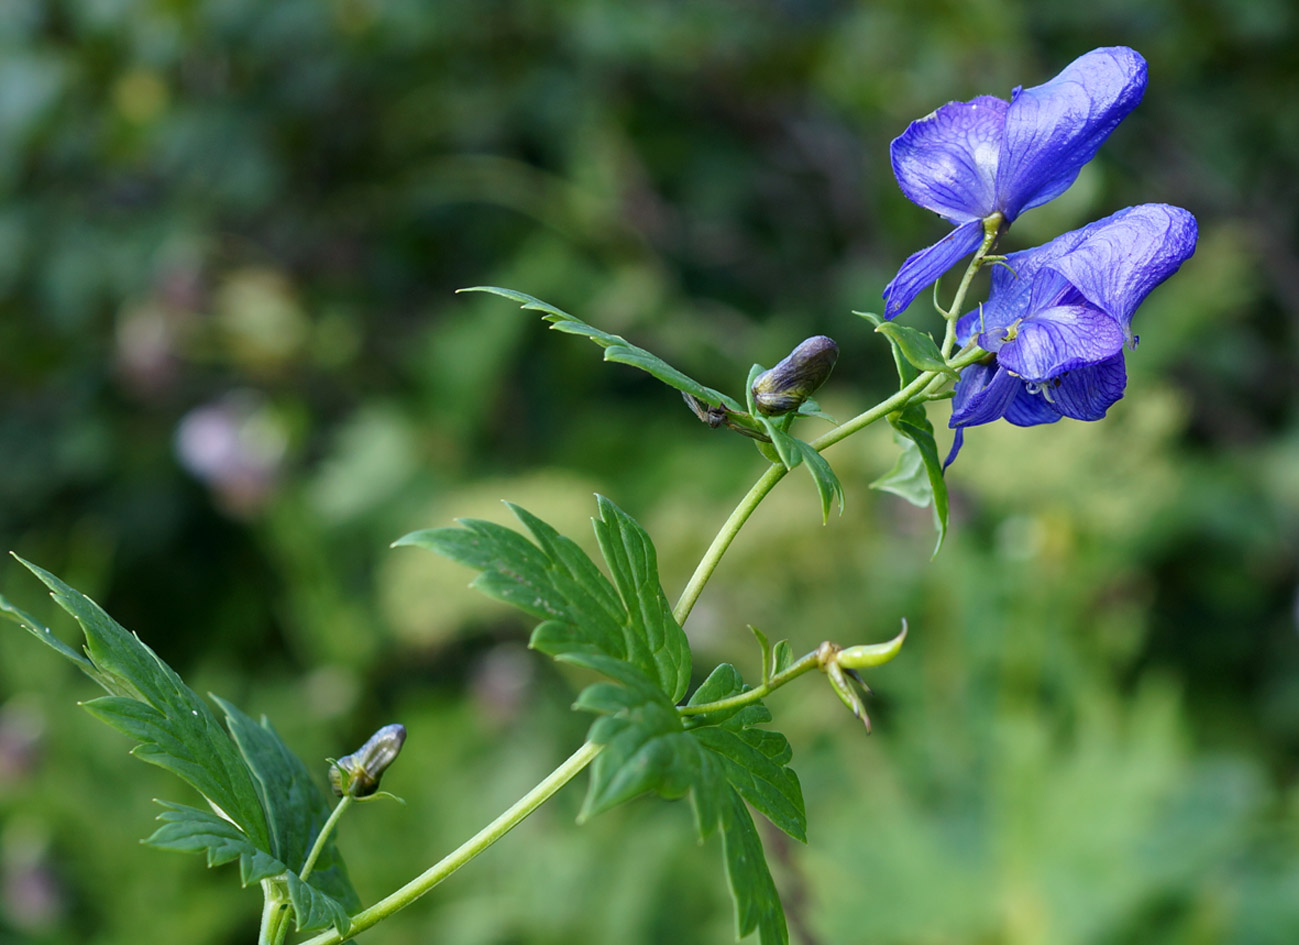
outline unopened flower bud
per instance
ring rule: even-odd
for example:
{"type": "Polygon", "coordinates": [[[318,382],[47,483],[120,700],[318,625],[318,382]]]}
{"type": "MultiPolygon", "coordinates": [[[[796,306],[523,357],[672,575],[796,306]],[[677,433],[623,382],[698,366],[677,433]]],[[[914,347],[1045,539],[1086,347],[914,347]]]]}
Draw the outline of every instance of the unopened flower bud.
{"type": "Polygon", "coordinates": [[[374,733],[359,750],[333,762],[329,775],[331,786],[336,796],[366,797],[375,793],[382,775],[397,757],[405,741],[406,733],[404,726],[395,723],[384,726],[374,733]]]}
{"type": "Polygon", "coordinates": [[[879,666],[892,660],[898,653],[907,635],[907,624],[903,619],[901,632],[891,640],[880,644],[850,646],[839,651],[834,659],[838,665],[847,670],[856,670],[879,666]]]}
{"type": "Polygon", "coordinates": [[[838,345],[827,336],[819,335],[805,340],[775,366],[759,375],[754,382],[752,392],[757,410],[767,416],[778,416],[795,410],[827,380],[838,358],[838,345]]]}

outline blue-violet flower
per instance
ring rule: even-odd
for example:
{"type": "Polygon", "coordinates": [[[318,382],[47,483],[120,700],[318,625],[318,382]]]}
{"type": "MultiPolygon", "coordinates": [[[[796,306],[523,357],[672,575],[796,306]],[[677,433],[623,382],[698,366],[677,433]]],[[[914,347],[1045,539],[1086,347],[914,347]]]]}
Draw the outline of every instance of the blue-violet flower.
{"type": "Polygon", "coordinates": [[[1055,422],[1063,416],[1084,420],[1099,420],[1123,394],[1126,382],[1123,347],[1137,345],[1130,323],[1137,307],[1151,290],[1172,275],[1194,251],[1198,233],[1195,218],[1184,209],[1162,204],[1147,204],[1128,208],[1036,248],[1008,255],[1004,265],[993,266],[989,301],[957,322],[957,338],[963,345],[973,341],[995,355],[991,362],[967,366],[955,388],[950,426],[958,430],[950,462],[959,448],[963,428],[1002,418],[1021,426],[1055,422]]]}
{"type": "Polygon", "coordinates": [[[1024,211],[1053,200],[1069,187],[1106,138],[1143,97],[1147,78],[1146,60],[1129,47],[1107,47],[1085,53],[1047,83],[1029,89],[1015,88],[1010,102],[986,95],[967,102],[951,102],[912,124],[891,145],[892,166],[900,188],[911,201],[944,217],[958,227],[941,241],[910,256],[884,291],[886,319],[902,312],[918,294],[961,259],[976,250],[984,238],[984,220],[1000,213],[1000,226],[1006,227],[1024,211]]]}

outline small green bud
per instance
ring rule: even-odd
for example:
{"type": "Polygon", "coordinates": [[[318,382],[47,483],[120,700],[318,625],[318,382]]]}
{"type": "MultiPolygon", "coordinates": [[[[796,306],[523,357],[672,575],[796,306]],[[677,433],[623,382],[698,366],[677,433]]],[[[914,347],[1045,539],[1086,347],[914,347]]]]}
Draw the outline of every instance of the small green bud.
{"type": "Polygon", "coordinates": [[[404,726],[395,723],[384,726],[374,733],[359,750],[333,762],[329,775],[331,786],[336,796],[349,795],[360,798],[374,794],[378,787],[382,775],[397,757],[405,741],[406,733],[404,726]]]}
{"type": "Polygon", "coordinates": [[[838,345],[827,336],[817,335],[805,340],[775,366],[759,375],[753,383],[752,391],[757,410],[765,416],[779,416],[795,410],[827,380],[838,359],[838,345]]]}
{"type": "Polygon", "coordinates": [[[892,660],[898,653],[907,635],[907,625],[904,619],[900,633],[889,641],[879,644],[850,646],[839,651],[834,659],[838,665],[848,670],[855,670],[879,666],[892,660]]]}

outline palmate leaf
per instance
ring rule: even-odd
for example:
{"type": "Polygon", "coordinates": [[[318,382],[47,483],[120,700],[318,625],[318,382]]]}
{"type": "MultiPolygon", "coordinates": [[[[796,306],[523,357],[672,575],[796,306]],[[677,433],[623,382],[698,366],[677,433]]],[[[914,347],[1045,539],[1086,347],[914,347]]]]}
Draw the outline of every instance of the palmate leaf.
{"type": "Polygon", "coordinates": [[[205,702],[148,646],[118,624],[95,603],[42,568],[18,559],[49,587],[56,602],[77,620],[85,636],[84,654],[69,646],[29,615],[0,597],[0,611],[81,669],[111,694],[83,704],[93,715],[139,742],[131,753],[180,777],[206,797],[216,813],[170,804],[160,817],[164,824],[147,842],[173,850],[207,853],[210,866],[238,858],[244,884],[265,879],[302,887],[296,899],[312,909],[297,912],[299,928],[305,931],[335,923],[341,932],[347,930],[347,909],[358,903],[333,844],[321,855],[322,870],[305,883],[295,878],[309,846],[328,813],[327,801],[312,784],[306,768],[265,723],[260,725],[222,701],[234,741],[205,702]]]}
{"type": "MultiPolygon", "coordinates": [[[[694,806],[696,829],[701,840],[721,828],[727,872],[735,903],[737,936],[744,937],[757,929],[761,945],[786,945],[788,937],[783,910],[766,862],[761,842],[746,803],[796,840],[806,840],[806,818],[799,780],[788,766],[791,754],[787,740],[777,733],[753,727],[771,720],[769,712],[760,703],[684,717],[653,686],[597,683],[584,690],[575,707],[601,714],[590,729],[589,738],[605,747],[592,766],[591,779],[581,816],[586,818],[643,794],[652,793],[671,800],[689,795],[694,806]]],[[[723,663],[698,689],[688,704],[697,706],[738,695],[746,689],[734,667],[723,663]]]]}
{"type": "MultiPolygon", "coordinates": [[[[805,840],[806,821],[799,779],[788,766],[791,752],[784,736],[755,727],[771,720],[766,708],[757,703],[684,716],[676,708],[689,680],[690,656],[686,638],[671,613],[658,580],[656,554],[647,534],[637,523],[605,498],[598,496],[600,516],[593,524],[613,581],[607,581],[588,557],[571,541],[523,509],[509,505],[534,540],[506,527],[479,520],[461,520],[459,526],[414,532],[395,543],[428,548],[479,571],[475,587],[542,620],[532,633],[531,646],[556,658],[594,669],[613,680],[586,686],[574,707],[597,714],[587,737],[604,748],[592,763],[589,787],[579,816],[582,820],[650,792],[670,800],[690,796],[701,840],[721,829],[739,936],[758,930],[762,945],[788,945],[783,911],[747,803],[797,840],[805,840]]],[[[735,669],[725,664],[713,672],[689,701],[695,707],[737,695],[746,689],[735,669]]],[[[764,665],[785,666],[789,661],[787,643],[764,648],[764,665]]]]}
{"type": "MultiPolygon", "coordinates": [[[[301,759],[288,748],[265,717],[258,722],[225,700],[212,696],[224,713],[229,730],[252,773],[267,814],[274,852],[282,862],[293,865],[292,876],[302,867],[316,838],[331,813],[330,803],[301,759]]],[[[309,890],[317,890],[348,911],[356,911],[360,903],[348,877],[345,865],[331,836],[319,855],[302,896],[315,895],[309,890]]],[[[302,924],[311,921],[307,914],[296,909],[295,881],[289,880],[290,895],[294,898],[299,930],[320,927],[302,924]]],[[[329,922],[334,922],[335,906],[328,906],[329,922]]],[[[318,902],[313,908],[313,914],[321,912],[318,902]]]]}
{"type": "MultiPolygon", "coordinates": [[[[313,872],[310,882],[304,881],[277,858],[252,846],[246,835],[235,826],[215,813],[181,805],[162,802],[166,810],[157,818],[164,823],[145,842],[157,848],[190,853],[206,853],[208,866],[216,866],[239,858],[243,885],[268,879],[285,885],[294,911],[296,927],[299,931],[311,931],[332,925],[343,935],[350,926],[349,907],[319,887],[320,877],[313,872]]],[[[355,908],[355,896],[348,887],[349,899],[354,900],[350,908],[355,908]]]]}
{"type": "Polygon", "coordinates": [[[576,544],[521,507],[505,503],[531,534],[536,544],[508,527],[480,520],[459,520],[459,526],[413,532],[393,544],[428,548],[481,572],[471,585],[542,620],[532,633],[530,646],[556,658],[583,665],[624,681],[638,673],[663,691],[673,703],[684,694],[690,675],[690,652],[684,633],[676,622],[658,579],[656,552],[647,534],[634,520],[606,498],[597,495],[600,516],[594,522],[597,539],[613,579],[612,584],[576,544]]]}
{"type": "Polygon", "coordinates": [[[647,372],[665,384],[690,395],[711,406],[723,406],[738,413],[744,410],[736,400],[695,380],[646,350],[635,345],[618,335],[600,330],[553,306],[528,294],[505,288],[489,286],[477,286],[457,290],[461,292],[487,292],[518,302],[524,309],[542,312],[545,320],[551,322],[553,329],[586,337],[605,349],[605,361],[625,364],[647,372]]]}

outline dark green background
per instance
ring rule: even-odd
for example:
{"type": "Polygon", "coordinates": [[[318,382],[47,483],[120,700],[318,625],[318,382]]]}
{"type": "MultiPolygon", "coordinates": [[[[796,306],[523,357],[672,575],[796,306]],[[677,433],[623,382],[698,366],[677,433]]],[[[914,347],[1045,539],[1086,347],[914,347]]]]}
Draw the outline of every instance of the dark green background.
{"type": "MultiPolygon", "coordinates": [[[[471,574],[419,550],[386,548],[399,534],[520,503],[586,543],[597,490],[649,527],[673,598],[718,524],[763,465],[746,440],[699,425],[674,394],[499,299],[451,294],[459,286],[497,283],[532,293],[640,344],[736,395],[751,362],[773,363],[805,335],[832,334],[843,354],[822,404],[843,418],[883,397],[894,380],[887,348],[850,310],[871,308],[902,259],[946,230],[895,189],[887,142],[942,102],[1040,83],[1090,47],[1127,43],[1150,60],[1148,94],[1065,196],[1019,220],[1005,247],[1023,248],[1135,202],[1164,201],[1190,208],[1202,225],[1198,253],[1139,313],[1128,395],[1102,424],[978,428],[950,473],[954,530],[932,565],[929,513],[866,488],[894,462],[890,437],[876,430],[828,452],[848,491],[848,513],[822,528],[810,482],[793,476],[756,515],[688,623],[702,669],[724,658],[757,673],[747,622],[806,651],[822,640],[874,642],[908,618],[914,633],[899,661],[874,672],[870,740],[815,677],[769,700],[792,743],[808,802],[810,847],[768,842],[796,942],[811,945],[982,943],[1290,943],[1299,939],[1299,598],[1299,347],[1295,200],[1299,183],[1299,11],[1287,0],[1094,0],[1087,2],[460,0],[10,0],[0,5],[0,543],[82,587],[189,678],[273,722],[305,759],[345,753],[382,722],[404,721],[411,739],[385,785],[409,800],[349,815],[341,839],[362,897],[371,902],[463,840],[580,743],[586,720],[567,711],[581,680],[523,649],[528,625],[464,588],[471,574]],[[239,432],[234,459],[203,482],[178,462],[177,431],[190,412],[212,407],[239,432]]],[[[0,941],[43,943],[234,943],[254,940],[259,897],[226,869],[140,847],[160,797],[192,802],[184,786],[125,756],[129,743],[75,708],[94,686],[13,628],[0,632],[0,941]]],[[[577,784],[506,841],[367,941],[507,945],[728,942],[733,936],[717,844],[694,845],[686,805],[640,801],[577,829],[577,784]]],[[[0,565],[0,592],[53,621],[37,582],[15,564],[0,565]]],[[[907,320],[933,329],[921,303],[907,320]]]]}

